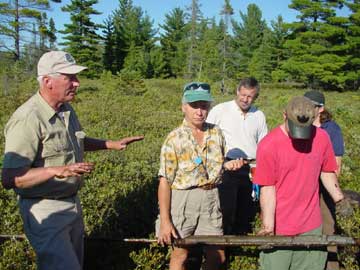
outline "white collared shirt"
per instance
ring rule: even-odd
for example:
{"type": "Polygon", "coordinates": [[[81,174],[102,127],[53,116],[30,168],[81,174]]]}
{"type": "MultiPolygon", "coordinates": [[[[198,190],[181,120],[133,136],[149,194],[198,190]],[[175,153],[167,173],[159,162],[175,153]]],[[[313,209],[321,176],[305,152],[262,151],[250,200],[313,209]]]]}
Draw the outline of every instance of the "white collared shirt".
{"type": "Polygon", "coordinates": [[[227,146],[228,152],[233,149],[237,149],[237,152],[241,152],[243,157],[250,158],[256,158],[256,153],[257,145],[262,138],[266,135],[268,131],[266,123],[266,119],[264,113],[253,106],[252,106],[246,114],[243,113],[235,101],[235,100],[230,101],[219,104],[212,108],[207,118],[207,122],[218,125],[221,129],[224,135],[227,146]]]}

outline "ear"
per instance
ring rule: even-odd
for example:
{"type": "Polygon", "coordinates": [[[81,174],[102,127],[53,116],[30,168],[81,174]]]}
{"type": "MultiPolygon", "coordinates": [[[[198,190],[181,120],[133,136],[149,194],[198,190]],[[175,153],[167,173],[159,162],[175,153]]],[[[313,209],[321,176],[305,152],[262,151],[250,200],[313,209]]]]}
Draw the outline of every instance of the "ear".
{"type": "Polygon", "coordinates": [[[44,76],[42,80],[43,85],[47,88],[50,89],[52,88],[52,81],[51,77],[47,76],[44,76]]]}
{"type": "Polygon", "coordinates": [[[319,108],[319,113],[323,112],[325,110],[324,106],[323,106],[319,108]]]}
{"type": "Polygon", "coordinates": [[[184,103],[181,105],[182,112],[185,113],[185,106],[188,104],[184,103]]]}
{"type": "Polygon", "coordinates": [[[287,117],[287,115],[285,111],[283,111],[283,120],[286,121],[287,117]]]}

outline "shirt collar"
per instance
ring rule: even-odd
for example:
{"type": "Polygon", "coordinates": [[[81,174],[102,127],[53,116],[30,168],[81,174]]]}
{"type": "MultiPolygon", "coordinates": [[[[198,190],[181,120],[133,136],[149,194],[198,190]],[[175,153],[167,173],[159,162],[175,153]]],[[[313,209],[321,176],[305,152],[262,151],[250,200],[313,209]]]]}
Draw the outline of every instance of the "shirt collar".
{"type": "MultiPolygon", "coordinates": [[[[46,119],[49,120],[53,118],[57,113],[45,100],[41,95],[39,91],[38,91],[35,96],[37,101],[41,108],[41,111],[46,119]]],[[[69,111],[67,104],[62,104],[60,108],[60,111],[64,112],[64,117],[68,116],[70,112],[69,111]]]]}

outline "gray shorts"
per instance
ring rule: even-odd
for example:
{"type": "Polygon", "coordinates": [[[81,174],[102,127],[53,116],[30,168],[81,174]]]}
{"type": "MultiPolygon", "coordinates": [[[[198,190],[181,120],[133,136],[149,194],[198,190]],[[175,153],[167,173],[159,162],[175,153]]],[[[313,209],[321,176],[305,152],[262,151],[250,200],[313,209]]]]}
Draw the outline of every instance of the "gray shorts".
{"type": "MultiPolygon", "coordinates": [[[[209,190],[205,190],[198,188],[187,190],[172,190],[171,197],[171,215],[172,221],[180,237],[183,238],[193,235],[223,235],[222,220],[222,215],[220,205],[218,189],[216,188],[209,190]]],[[[160,223],[159,215],[156,222],[156,234],[158,237],[160,223]]]]}

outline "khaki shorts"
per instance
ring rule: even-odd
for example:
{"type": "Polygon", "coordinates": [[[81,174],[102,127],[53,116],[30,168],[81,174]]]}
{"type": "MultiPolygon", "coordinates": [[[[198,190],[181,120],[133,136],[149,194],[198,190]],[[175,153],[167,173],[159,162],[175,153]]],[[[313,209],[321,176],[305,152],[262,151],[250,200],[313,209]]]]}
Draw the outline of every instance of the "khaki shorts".
{"type": "MultiPolygon", "coordinates": [[[[216,188],[209,190],[204,190],[200,188],[194,188],[196,189],[184,190],[172,190],[171,199],[171,215],[172,221],[180,237],[183,238],[193,235],[223,235],[222,220],[218,189],[216,188]]],[[[160,222],[159,215],[156,222],[156,235],[158,236],[159,232],[160,222]]]]}

